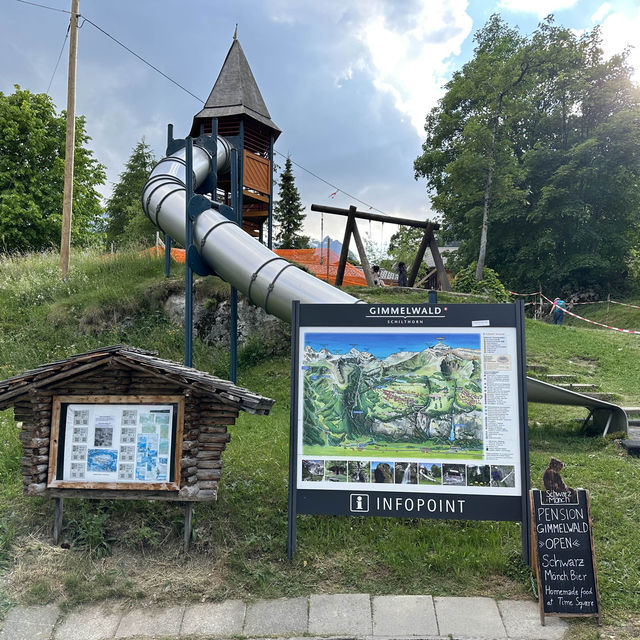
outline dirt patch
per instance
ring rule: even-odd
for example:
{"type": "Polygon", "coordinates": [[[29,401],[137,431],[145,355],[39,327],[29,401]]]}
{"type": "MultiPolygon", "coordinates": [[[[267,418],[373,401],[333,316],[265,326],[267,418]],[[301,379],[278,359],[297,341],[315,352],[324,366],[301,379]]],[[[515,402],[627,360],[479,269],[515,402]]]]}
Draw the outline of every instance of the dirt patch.
{"type": "Polygon", "coordinates": [[[583,372],[593,373],[596,369],[598,365],[598,359],[594,358],[582,357],[575,356],[568,360],[567,359],[567,363],[572,366],[581,368],[586,371],[583,372]]]}

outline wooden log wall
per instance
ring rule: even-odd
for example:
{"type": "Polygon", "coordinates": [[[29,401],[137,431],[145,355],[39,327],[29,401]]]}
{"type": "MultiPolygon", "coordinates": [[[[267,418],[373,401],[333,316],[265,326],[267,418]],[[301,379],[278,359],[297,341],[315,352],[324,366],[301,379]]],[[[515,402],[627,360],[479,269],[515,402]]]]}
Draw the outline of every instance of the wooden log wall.
{"type": "Polygon", "coordinates": [[[181,384],[155,375],[113,364],[86,372],[72,379],[66,379],[31,392],[30,398],[20,398],[14,405],[15,420],[22,423],[20,438],[23,446],[22,471],[24,490],[28,495],[47,495],[61,497],[104,497],[130,499],[156,499],[186,501],[216,501],[222,466],[221,455],[230,439],[227,427],[235,423],[239,410],[223,402],[213,394],[193,389],[189,383],[181,384]],[[64,489],[47,489],[52,401],[54,395],[185,395],[185,412],[180,464],[175,473],[180,479],[180,490],[164,492],[140,490],[136,491],[64,489]]]}

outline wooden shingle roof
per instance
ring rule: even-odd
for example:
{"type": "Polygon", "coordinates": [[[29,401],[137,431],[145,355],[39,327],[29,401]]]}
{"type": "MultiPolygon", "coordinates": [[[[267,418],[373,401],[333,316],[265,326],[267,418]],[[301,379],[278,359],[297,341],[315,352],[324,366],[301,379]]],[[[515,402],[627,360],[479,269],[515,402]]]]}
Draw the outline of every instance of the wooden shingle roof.
{"type": "Polygon", "coordinates": [[[215,395],[225,403],[249,413],[267,414],[273,405],[274,401],[222,379],[218,378],[207,373],[172,361],[159,358],[156,353],[124,345],[113,345],[78,354],[66,359],[42,365],[34,369],[0,382],[0,410],[10,407],[21,397],[35,390],[65,379],[71,379],[78,374],[113,363],[143,371],[186,388],[190,387],[200,392],[215,395]]]}
{"type": "Polygon", "coordinates": [[[272,120],[241,46],[238,40],[234,39],[217,79],[204,107],[194,118],[194,130],[196,121],[205,118],[216,118],[235,115],[246,115],[272,129],[274,133],[274,140],[282,132],[272,120]]]}

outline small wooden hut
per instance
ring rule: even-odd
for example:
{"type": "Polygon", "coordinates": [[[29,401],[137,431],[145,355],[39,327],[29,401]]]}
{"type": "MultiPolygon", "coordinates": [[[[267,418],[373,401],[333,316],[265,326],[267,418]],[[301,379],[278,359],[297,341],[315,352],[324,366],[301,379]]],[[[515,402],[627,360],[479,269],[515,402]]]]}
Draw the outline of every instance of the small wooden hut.
{"type": "Polygon", "coordinates": [[[23,448],[22,471],[25,494],[56,497],[155,499],[191,502],[215,500],[222,467],[221,454],[230,438],[226,428],[234,423],[240,411],[266,415],[274,404],[272,400],[201,371],[159,358],[155,353],[121,345],[97,349],[46,365],[0,382],[0,410],[13,407],[16,421],[22,422],[20,436],[23,448]]]}

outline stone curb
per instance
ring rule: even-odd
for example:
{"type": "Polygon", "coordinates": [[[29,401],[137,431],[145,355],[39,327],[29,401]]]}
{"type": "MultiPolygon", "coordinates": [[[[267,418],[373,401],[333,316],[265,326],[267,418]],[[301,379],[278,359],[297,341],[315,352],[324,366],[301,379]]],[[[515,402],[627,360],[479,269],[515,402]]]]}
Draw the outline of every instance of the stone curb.
{"type": "Polygon", "coordinates": [[[98,605],[81,607],[63,615],[56,606],[18,606],[11,610],[0,628],[0,640],[108,640],[113,638],[135,640],[207,639],[250,638],[258,640],[307,640],[313,636],[329,640],[453,640],[562,640],[568,624],[560,618],[547,618],[544,627],[540,623],[537,603],[529,601],[496,600],[485,597],[376,596],[367,594],[322,595],[294,598],[286,598],[249,602],[230,600],[218,603],[127,609],[118,604],[110,606],[98,605]]]}

